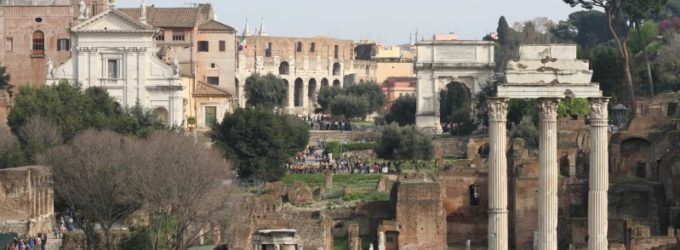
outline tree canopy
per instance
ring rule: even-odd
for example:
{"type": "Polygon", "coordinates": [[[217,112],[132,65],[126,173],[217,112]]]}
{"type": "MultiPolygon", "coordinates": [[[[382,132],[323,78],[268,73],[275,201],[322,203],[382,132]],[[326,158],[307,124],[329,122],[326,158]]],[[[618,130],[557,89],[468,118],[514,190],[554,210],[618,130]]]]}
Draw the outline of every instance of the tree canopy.
{"type": "Polygon", "coordinates": [[[402,161],[430,160],[433,158],[434,146],[431,136],[419,131],[417,127],[411,126],[399,127],[395,122],[384,129],[376,147],[374,150],[378,157],[389,160],[402,161]]]}
{"type": "Polygon", "coordinates": [[[416,100],[415,96],[406,95],[398,98],[394,101],[389,111],[385,116],[385,121],[388,123],[396,123],[402,126],[411,125],[415,124],[416,108],[416,100]]]}
{"type": "Polygon", "coordinates": [[[329,112],[336,116],[343,116],[347,119],[362,117],[374,112],[380,111],[386,103],[386,96],[380,86],[374,82],[365,82],[346,87],[345,89],[336,86],[330,87],[325,86],[321,88],[318,98],[318,102],[321,108],[319,111],[328,113],[329,112]]]}
{"type": "Polygon", "coordinates": [[[11,78],[9,74],[9,73],[6,72],[6,67],[2,66],[0,66],[0,90],[9,90],[9,89],[11,86],[9,82],[11,78]]]}
{"type": "Polygon", "coordinates": [[[266,75],[253,74],[246,79],[245,92],[247,99],[246,104],[250,106],[263,106],[269,108],[282,108],[286,106],[288,101],[288,87],[286,81],[270,73],[266,75]]]}
{"type": "Polygon", "coordinates": [[[341,116],[345,119],[350,119],[354,118],[365,117],[369,113],[370,107],[370,103],[368,98],[362,96],[341,94],[334,97],[333,101],[331,102],[330,111],[332,115],[337,116],[341,116]]]}
{"type": "Polygon", "coordinates": [[[274,181],[279,180],[286,174],[286,166],[294,155],[304,150],[309,140],[309,132],[307,124],[293,116],[273,112],[272,110],[258,107],[254,108],[249,107],[244,109],[237,109],[234,113],[225,115],[221,124],[213,128],[211,137],[215,143],[235,165],[238,172],[239,178],[249,178],[253,177],[263,181],[274,181]]]}

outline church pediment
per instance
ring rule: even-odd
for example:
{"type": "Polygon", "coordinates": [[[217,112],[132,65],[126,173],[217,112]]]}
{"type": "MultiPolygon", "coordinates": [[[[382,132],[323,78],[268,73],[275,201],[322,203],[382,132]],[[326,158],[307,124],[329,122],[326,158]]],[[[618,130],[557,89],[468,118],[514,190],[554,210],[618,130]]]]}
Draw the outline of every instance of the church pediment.
{"type": "Polygon", "coordinates": [[[138,21],[131,17],[116,9],[109,9],[71,28],[72,31],[77,33],[80,32],[155,32],[156,28],[138,21]]]}
{"type": "Polygon", "coordinates": [[[226,91],[219,88],[203,82],[199,81],[197,81],[196,88],[194,95],[197,96],[216,96],[227,97],[231,97],[231,94],[226,91]]]}

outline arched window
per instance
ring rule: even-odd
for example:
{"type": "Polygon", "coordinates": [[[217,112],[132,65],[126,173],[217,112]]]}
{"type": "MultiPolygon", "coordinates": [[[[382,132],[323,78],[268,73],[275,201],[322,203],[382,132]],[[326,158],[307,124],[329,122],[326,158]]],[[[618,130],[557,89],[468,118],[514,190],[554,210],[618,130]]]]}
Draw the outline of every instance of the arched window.
{"type": "Polygon", "coordinates": [[[45,40],[44,33],[40,31],[36,31],[33,33],[33,37],[32,39],[33,43],[32,48],[32,55],[44,55],[45,51],[45,40]]]}
{"type": "Polygon", "coordinates": [[[155,109],[154,108],[153,113],[162,123],[167,125],[168,124],[169,116],[169,112],[163,107],[159,107],[155,109]]]}
{"type": "Polygon", "coordinates": [[[282,62],[281,63],[279,69],[279,74],[282,75],[288,75],[289,73],[289,66],[288,62],[284,61],[282,62]]]}
{"type": "Polygon", "coordinates": [[[334,63],[333,66],[332,71],[332,75],[336,76],[339,75],[340,75],[341,67],[339,63],[334,63]]]}

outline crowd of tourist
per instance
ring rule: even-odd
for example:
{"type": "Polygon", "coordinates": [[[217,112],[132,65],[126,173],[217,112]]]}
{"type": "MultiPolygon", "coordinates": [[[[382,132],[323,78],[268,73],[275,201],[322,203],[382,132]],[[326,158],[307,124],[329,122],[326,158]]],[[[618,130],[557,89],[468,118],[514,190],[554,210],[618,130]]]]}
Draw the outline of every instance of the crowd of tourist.
{"type": "Polygon", "coordinates": [[[388,174],[391,168],[389,163],[379,162],[373,162],[357,160],[337,159],[331,162],[321,162],[313,164],[303,164],[299,163],[290,165],[288,169],[290,174],[322,174],[327,172],[331,172],[335,174],[388,174]]]}
{"type": "Polygon", "coordinates": [[[322,115],[310,115],[306,116],[300,116],[299,118],[306,122],[311,130],[316,130],[337,131],[351,131],[352,127],[350,122],[336,121],[322,115]]]}
{"type": "Polygon", "coordinates": [[[6,246],[5,250],[46,250],[47,242],[47,233],[39,233],[38,236],[30,236],[22,238],[14,238],[10,244],[6,246]]]}

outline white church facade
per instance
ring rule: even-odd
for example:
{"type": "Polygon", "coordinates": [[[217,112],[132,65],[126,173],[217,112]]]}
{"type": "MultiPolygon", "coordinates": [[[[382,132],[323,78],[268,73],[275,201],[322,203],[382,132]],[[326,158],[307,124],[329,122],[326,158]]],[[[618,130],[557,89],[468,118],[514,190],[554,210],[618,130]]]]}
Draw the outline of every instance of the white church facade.
{"type": "Polygon", "coordinates": [[[183,88],[179,73],[179,63],[168,64],[159,59],[156,54],[158,50],[154,43],[154,37],[159,30],[145,23],[145,18],[131,18],[111,5],[109,9],[89,19],[82,18],[81,22],[70,29],[72,40],[72,57],[59,65],[55,65],[48,58],[47,73],[47,85],[57,84],[62,79],[81,84],[83,88],[100,87],[107,89],[110,95],[123,107],[132,107],[138,102],[145,108],[152,110],[169,126],[184,124],[183,97],[183,88]]]}

